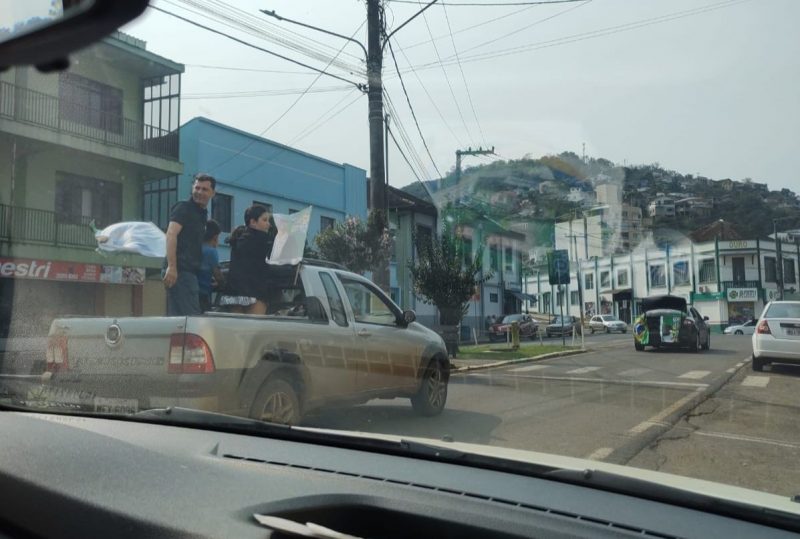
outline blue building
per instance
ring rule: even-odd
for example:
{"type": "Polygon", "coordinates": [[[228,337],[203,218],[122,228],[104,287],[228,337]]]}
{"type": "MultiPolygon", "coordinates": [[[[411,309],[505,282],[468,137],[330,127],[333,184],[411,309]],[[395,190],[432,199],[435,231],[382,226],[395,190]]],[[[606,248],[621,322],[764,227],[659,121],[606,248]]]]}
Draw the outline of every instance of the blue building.
{"type": "Polygon", "coordinates": [[[349,216],[356,216],[363,220],[367,218],[367,204],[366,171],[352,165],[336,163],[202,117],[196,117],[180,127],[180,159],[184,165],[184,174],[148,183],[144,186],[144,218],[166,228],[170,208],[176,201],[189,198],[193,176],[198,172],[210,172],[217,180],[217,190],[210,209],[211,217],[219,222],[223,231],[219,251],[221,260],[229,260],[229,249],[224,243],[224,237],[237,226],[243,223],[244,210],[255,202],[266,206],[276,213],[289,214],[311,205],[313,210],[308,237],[309,244],[314,248],[313,238],[323,229],[331,226],[349,216]]]}

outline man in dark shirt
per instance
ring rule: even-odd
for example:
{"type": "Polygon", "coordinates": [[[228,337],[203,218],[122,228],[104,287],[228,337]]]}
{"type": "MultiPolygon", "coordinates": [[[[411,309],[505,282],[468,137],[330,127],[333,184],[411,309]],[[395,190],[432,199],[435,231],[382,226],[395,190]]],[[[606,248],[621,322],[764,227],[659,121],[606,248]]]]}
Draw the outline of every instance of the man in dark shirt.
{"type": "Polygon", "coordinates": [[[216,181],[212,176],[200,173],[194,177],[191,199],[176,204],[172,211],[166,235],[166,269],[164,273],[163,281],[167,289],[167,316],[184,316],[200,314],[199,293],[197,276],[202,260],[202,249],[208,212],[207,207],[215,193],[216,181]]]}

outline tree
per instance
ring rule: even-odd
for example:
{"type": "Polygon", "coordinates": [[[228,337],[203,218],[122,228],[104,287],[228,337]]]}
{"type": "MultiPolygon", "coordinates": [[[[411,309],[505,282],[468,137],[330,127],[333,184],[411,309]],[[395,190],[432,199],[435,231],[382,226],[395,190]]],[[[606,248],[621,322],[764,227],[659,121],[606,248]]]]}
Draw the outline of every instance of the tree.
{"type": "Polygon", "coordinates": [[[475,293],[477,287],[492,276],[491,272],[479,278],[482,267],[483,248],[479,246],[474,256],[466,256],[463,239],[455,234],[451,225],[445,221],[445,226],[441,236],[416,236],[414,240],[419,254],[418,261],[409,265],[415,293],[423,302],[435,305],[440,312],[440,323],[444,326],[455,326],[459,324],[466,313],[470,300],[475,293]]]}
{"type": "Polygon", "coordinates": [[[378,234],[372,220],[374,216],[370,215],[369,221],[365,223],[356,217],[349,217],[345,221],[323,231],[318,234],[315,241],[321,258],[342,265],[352,272],[362,274],[366,271],[385,266],[389,259],[392,245],[388,231],[384,230],[382,234],[378,234]]]}

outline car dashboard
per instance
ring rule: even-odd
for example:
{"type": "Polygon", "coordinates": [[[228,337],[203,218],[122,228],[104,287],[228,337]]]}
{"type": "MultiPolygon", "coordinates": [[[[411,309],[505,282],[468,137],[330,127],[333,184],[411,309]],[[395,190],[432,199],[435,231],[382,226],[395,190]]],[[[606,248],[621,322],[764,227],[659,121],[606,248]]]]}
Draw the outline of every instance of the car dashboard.
{"type": "Polygon", "coordinates": [[[0,416],[3,439],[0,454],[0,537],[292,537],[289,533],[261,526],[253,515],[275,516],[302,524],[310,522],[355,537],[374,538],[424,537],[495,538],[550,537],[789,537],[788,532],[720,515],[556,481],[443,462],[272,438],[100,418],[4,411],[0,416]]]}

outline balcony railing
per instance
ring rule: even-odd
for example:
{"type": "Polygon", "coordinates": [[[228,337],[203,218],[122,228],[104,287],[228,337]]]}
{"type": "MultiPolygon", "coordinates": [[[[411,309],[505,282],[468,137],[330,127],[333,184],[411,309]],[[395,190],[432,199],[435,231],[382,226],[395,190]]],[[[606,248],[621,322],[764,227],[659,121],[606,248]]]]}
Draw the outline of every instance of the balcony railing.
{"type": "Polygon", "coordinates": [[[177,160],[179,153],[179,139],[177,130],[170,132],[140,123],[100,109],[86,107],[54,96],[4,82],[0,82],[0,117],[38,126],[142,153],[158,157],[177,160]]]}
{"type": "Polygon", "coordinates": [[[760,282],[756,280],[743,280],[739,281],[733,280],[731,281],[723,281],[722,284],[724,289],[733,288],[759,288],[762,286],[760,282]]]}
{"type": "Polygon", "coordinates": [[[69,247],[82,247],[93,248],[97,245],[90,225],[91,217],[70,217],[65,219],[63,215],[50,211],[0,204],[0,241],[12,243],[33,243],[69,247]]]}

